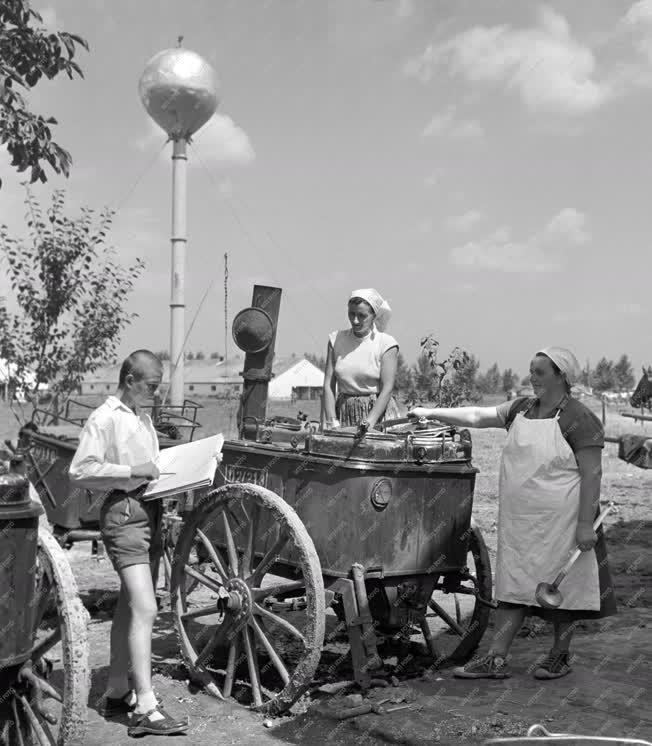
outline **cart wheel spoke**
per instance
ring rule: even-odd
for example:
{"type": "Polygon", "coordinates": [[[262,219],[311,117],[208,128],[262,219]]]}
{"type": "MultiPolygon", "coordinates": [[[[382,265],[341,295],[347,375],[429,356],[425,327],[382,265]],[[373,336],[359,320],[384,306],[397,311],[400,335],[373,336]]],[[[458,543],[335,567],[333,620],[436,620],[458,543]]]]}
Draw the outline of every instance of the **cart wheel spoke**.
{"type": "MultiPolygon", "coordinates": [[[[433,598],[429,603],[430,608],[437,613],[438,616],[457,634],[461,637],[465,636],[466,631],[459,621],[459,616],[457,621],[450,616],[447,611],[440,606],[433,598]]],[[[459,610],[459,602],[456,598],[456,614],[459,610]]]]}
{"type": "Polygon", "coordinates": [[[421,620],[421,627],[425,640],[438,664],[442,666],[464,663],[470,659],[476,650],[489,623],[490,609],[478,601],[476,593],[485,599],[492,599],[492,584],[491,565],[488,551],[479,528],[472,522],[470,527],[466,559],[467,569],[457,577],[435,577],[435,591],[427,606],[435,613],[421,620]]]}
{"type": "Polygon", "coordinates": [[[180,617],[182,620],[186,621],[216,614],[218,613],[218,608],[214,605],[207,607],[203,607],[189,611],[184,612],[180,617]]]}
{"type": "MultiPolygon", "coordinates": [[[[23,736],[23,724],[18,712],[16,704],[16,698],[12,696],[11,705],[12,712],[13,718],[13,723],[15,731],[17,738],[17,746],[25,746],[25,742],[23,736]]],[[[11,722],[8,727],[11,729],[11,722]]]]}
{"type": "Polygon", "coordinates": [[[229,576],[226,571],[225,567],[214,546],[202,530],[198,528],[197,533],[200,539],[217,571],[221,576],[223,580],[227,580],[229,576]]]}
{"type": "Polygon", "coordinates": [[[229,567],[232,578],[238,575],[238,568],[239,566],[237,552],[230,525],[225,510],[222,513],[224,532],[227,545],[227,550],[229,561],[229,567]]]}
{"type": "Polygon", "coordinates": [[[305,648],[307,644],[306,640],[300,631],[289,622],[283,618],[255,603],[254,606],[254,614],[258,615],[262,617],[292,635],[302,643],[305,648]]]}
{"type": "Polygon", "coordinates": [[[249,627],[245,627],[242,632],[242,637],[247,660],[254,704],[255,708],[261,706],[263,702],[260,681],[260,676],[258,668],[258,664],[255,645],[252,639],[252,633],[249,627]]]}
{"type": "Polygon", "coordinates": [[[291,538],[282,529],[280,535],[274,544],[265,554],[253,572],[249,583],[254,586],[260,583],[265,573],[268,572],[291,538]]]}
{"type": "Polygon", "coordinates": [[[223,694],[225,698],[230,697],[232,693],[233,684],[235,680],[235,673],[238,661],[239,643],[239,637],[236,636],[231,643],[229,649],[223,689],[223,694]]]}
{"type": "Polygon", "coordinates": [[[19,695],[18,701],[19,701],[27,718],[30,727],[33,734],[36,738],[39,746],[52,746],[53,743],[44,730],[36,714],[28,701],[23,695],[19,695]]]}
{"type": "Polygon", "coordinates": [[[290,677],[287,669],[268,638],[255,618],[251,618],[250,622],[256,636],[259,638],[269,657],[285,684],[289,683],[290,677]]]}
{"type": "Polygon", "coordinates": [[[253,597],[257,602],[269,597],[277,597],[296,590],[303,590],[305,587],[305,581],[289,581],[291,582],[280,583],[261,588],[252,588],[252,593],[253,597]]]}
{"type": "Polygon", "coordinates": [[[213,652],[226,637],[233,637],[233,634],[228,634],[233,632],[235,626],[232,619],[226,618],[213,634],[211,638],[201,651],[198,656],[195,662],[196,666],[203,666],[213,652]]]}
{"type": "Polygon", "coordinates": [[[457,624],[460,625],[462,620],[461,615],[461,611],[460,602],[457,594],[455,594],[454,597],[456,617],[457,624]]]}
{"type": "Polygon", "coordinates": [[[186,574],[193,578],[206,587],[216,593],[221,593],[222,584],[218,581],[207,576],[203,573],[186,564],[184,568],[186,574]]]}
{"type": "Polygon", "coordinates": [[[252,508],[250,521],[248,527],[245,550],[242,560],[242,566],[240,569],[240,573],[243,578],[252,573],[253,569],[253,563],[255,552],[255,542],[258,536],[258,532],[261,509],[259,505],[255,504],[252,508]]]}
{"type": "Polygon", "coordinates": [[[31,658],[34,660],[41,658],[57,644],[61,641],[61,630],[57,628],[49,633],[46,637],[39,641],[32,651],[31,658]]]}

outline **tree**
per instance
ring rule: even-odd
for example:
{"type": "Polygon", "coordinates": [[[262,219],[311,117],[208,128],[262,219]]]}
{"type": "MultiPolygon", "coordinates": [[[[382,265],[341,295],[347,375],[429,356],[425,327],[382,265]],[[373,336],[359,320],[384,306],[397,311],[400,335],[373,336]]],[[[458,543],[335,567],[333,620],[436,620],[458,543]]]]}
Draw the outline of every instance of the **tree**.
{"type": "Polygon", "coordinates": [[[623,354],[614,366],[613,370],[616,386],[619,391],[627,391],[632,389],[636,383],[633,371],[633,367],[627,355],[628,354],[623,354]]]}
{"type": "Polygon", "coordinates": [[[463,360],[458,368],[453,370],[451,377],[443,380],[439,402],[439,406],[452,407],[474,404],[480,401],[482,396],[477,384],[477,375],[479,368],[479,361],[472,355],[467,355],[463,360]]]}
{"type": "Polygon", "coordinates": [[[510,368],[508,368],[503,372],[502,379],[502,390],[506,395],[515,388],[518,383],[519,379],[518,375],[510,368]]]}
{"type": "Polygon", "coordinates": [[[314,353],[304,353],[304,358],[320,369],[320,370],[325,371],[326,365],[326,357],[317,355],[314,353]]]}
{"type": "Polygon", "coordinates": [[[185,353],[185,360],[187,361],[191,361],[195,359],[195,356],[193,352],[192,351],[188,351],[186,352],[185,353]]]}
{"type": "Polygon", "coordinates": [[[205,358],[205,354],[204,352],[200,350],[195,355],[195,359],[198,360],[204,360],[205,358]]]}
{"type": "Polygon", "coordinates": [[[410,370],[401,352],[399,350],[397,358],[397,368],[395,382],[395,391],[402,394],[408,391],[411,385],[411,381],[410,370]]]}
{"type": "Polygon", "coordinates": [[[614,371],[614,366],[613,362],[602,357],[597,364],[593,374],[593,387],[597,393],[613,390],[616,386],[616,379],[614,371]]]}
{"type": "Polygon", "coordinates": [[[156,357],[157,357],[162,361],[167,361],[170,359],[170,355],[168,351],[166,350],[163,350],[155,352],[156,357]]]}
{"type": "Polygon", "coordinates": [[[478,386],[482,393],[493,394],[500,392],[502,389],[502,377],[497,363],[494,363],[486,372],[485,374],[478,377],[478,386]]]}
{"type": "Polygon", "coordinates": [[[105,209],[96,221],[94,211],[84,206],[79,217],[71,218],[64,215],[64,194],[59,190],[53,194],[51,204],[45,215],[28,190],[26,201],[28,216],[29,240],[12,238],[4,225],[0,226],[0,256],[4,258],[17,310],[10,313],[5,306],[0,317],[0,356],[11,362],[19,385],[30,388],[34,407],[38,404],[37,391],[42,384],[48,384],[53,395],[52,409],[55,416],[59,405],[78,387],[83,377],[114,357],[122,332],[135,316],[125,310],[126,301],[144,266],[140,259],[125,268],[105,242],[114,214],[105,209]]]}
{"type": "Polygon", "coordinates": [[[42,165],[47,162],[56,173],[68,174],[72,160],[69,153],[53,141],[49,125],[58,123],[53,117],[45,118],[30,111],[24,96],[16,89],[31,90],[44,77],[52,79],[63,72],[71,79],[76,75],[83,77],[81,69],[73,59],[79,45],[88,50],[88,43],[79,36],[65,32],[49,33],[43,28],[41,16],[31,8],[28,0],[4,0],[0,5],[0,145],[5,145],[12,158],[11,165],[21,172],[31,168],[30,183],[48,180],[42,165]]]}
{"type": "Polygon", "coordinates": [[[223,358],[220,354],[219,352],[215,351],[210,353],[210,359],[213,360],[222,360],[223,358]]]}

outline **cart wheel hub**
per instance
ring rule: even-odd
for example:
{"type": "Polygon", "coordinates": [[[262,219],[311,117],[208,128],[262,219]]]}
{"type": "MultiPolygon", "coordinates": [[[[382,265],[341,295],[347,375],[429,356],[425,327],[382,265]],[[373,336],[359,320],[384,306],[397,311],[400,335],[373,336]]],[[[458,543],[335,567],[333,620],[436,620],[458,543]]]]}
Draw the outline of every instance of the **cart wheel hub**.
{"type": "Polygon", "coordinates": [[[250,591],[246,583],[241,578],[232,578],[226,583],[225,590],[226,592],[223,598],[218,599],[218,606],[221,611],[227,611],[234,612],[241,616],[250,616],[252,607],[252,599],[250,591]]]}

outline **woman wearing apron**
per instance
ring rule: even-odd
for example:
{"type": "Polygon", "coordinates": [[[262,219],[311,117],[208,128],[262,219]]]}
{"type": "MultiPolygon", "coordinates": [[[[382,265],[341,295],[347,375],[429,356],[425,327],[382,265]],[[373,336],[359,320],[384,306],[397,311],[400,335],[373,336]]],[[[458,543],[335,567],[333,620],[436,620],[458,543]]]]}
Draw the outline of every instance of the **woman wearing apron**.
{"type": "Polygon", "coordinates": [[[604,431],[598,418],[585,406],[570,396],[570,387],[580,372],[575,355],[562,347],[550,347],[537,352],[530,364],[530,375],[535,398],[520,397],[495,407],[465,407],[454,409],[415,408],[407,414],[414,417],[431,416],[449,424],[472,427],[507,427],[508,433],[502,456],[499,483],[499,507],[495,597],[498,602],[494,624],[494,634],[488,655],[454,671],[459,678],[507,678],[511,674],[508,661],[510,647],[527,614],[535,614],[552,622],[554,627],[554,643],[545,659],[536,666],[534,676],[540,679],[558,678],[570,673],[569,648],[575,623],[580,619],[605,617],[617,612],[602,530],[593,531],[592,524],[599,510],[602,449],[604,445],[604,431]],[[561,607],[553,610],[541,608],[535,600],[535,588],[540,581],[551,582],[577,545],[583,552],[565,579],[561,607]]]}
{"type": "Polygon", "coordinates": [[[398,356],[398,344],[395,339],[384,331],[391,315],[391,308],[374,288],[354,290],[348,302],[349,329],[332,332],[329,336],[323,392],[323,418],[328,429],[351,426],[360,426],[364,429],[373,428],[381,419],[393,419],[399,416],[397,404],[393,398],[398,356]]]}

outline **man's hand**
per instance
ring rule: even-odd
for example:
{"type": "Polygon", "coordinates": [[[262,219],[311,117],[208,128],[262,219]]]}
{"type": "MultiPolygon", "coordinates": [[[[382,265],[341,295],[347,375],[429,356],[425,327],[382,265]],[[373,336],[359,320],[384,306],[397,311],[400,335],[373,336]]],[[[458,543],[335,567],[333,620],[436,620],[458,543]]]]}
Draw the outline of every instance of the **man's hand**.
{"type": "Polygon", "coordinates": [[[223,459],[223,455],[222,452],[218,452],[215,456],[217,464],[217,465],[221,464],[223,459]]]}
{"type": "Polygon", "coordinates": [[[597,535],[590,523],[578,523],[576,529],[576,543],[581,551],[587,551],[593,548],[597,541],[597,535]]]}
{"type": "Polygon", "coordinates": [[[131,467],[131,474],[132,478],[142,478],[150,481],[158,479],[160,475],[160,469],[152,462],[148,462],[146,463],[137,465],[131,467]]]}

